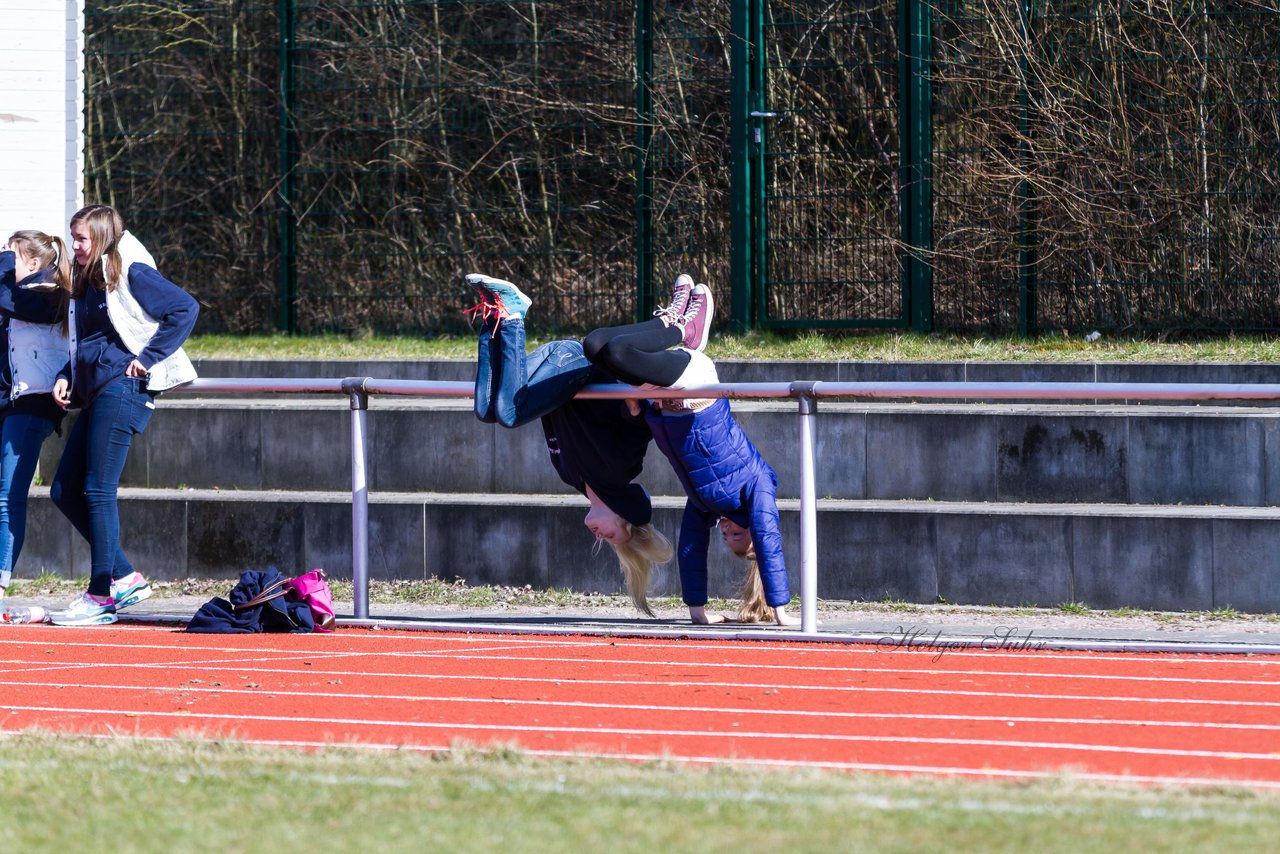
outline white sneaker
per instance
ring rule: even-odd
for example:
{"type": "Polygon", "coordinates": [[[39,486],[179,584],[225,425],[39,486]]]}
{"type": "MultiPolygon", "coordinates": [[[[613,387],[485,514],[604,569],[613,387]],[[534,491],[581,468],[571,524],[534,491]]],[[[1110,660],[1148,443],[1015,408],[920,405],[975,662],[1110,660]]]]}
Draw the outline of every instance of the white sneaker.
{"type": "Polygon", "coordinates": [[[108,625],[117,622],[116,608],[113,600],[106,603],[99,603],[85,593],[71,603],[66,610],[52,613],[51,622],[55,625],[73,627],[108,625]]]}
{"type": "Polygon", "coordinates": [[[114,600],[117,611],[136,604],[152,596],[152,589],[140,572],[135,571],[131,574],[120,579],[112,580],[110,594],[114,600]]]}

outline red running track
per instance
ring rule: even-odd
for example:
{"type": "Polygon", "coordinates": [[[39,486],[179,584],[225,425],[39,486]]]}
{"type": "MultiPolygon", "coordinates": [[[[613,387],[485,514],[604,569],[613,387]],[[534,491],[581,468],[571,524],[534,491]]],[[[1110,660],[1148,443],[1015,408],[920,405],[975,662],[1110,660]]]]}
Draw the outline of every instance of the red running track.
{"type": "Polygon", "coordinates": [[[516,745],[533,755],[573,755],[708,762],[722,761],[935,774],[1025,778],[1066,773],[1089,779],[1209,783],[1236,782],[1280,790],[1280,656],[1230,656],[987,650],[929,650],[805,643],[404,632],[346,629],[330,635],[190,635],[167,628],[131,626],[77,630],[24,625],[0,629],[0,731],[45,730],[158,738],[191,734],[269,744],[446,750],[455,745],[516,745]]]}

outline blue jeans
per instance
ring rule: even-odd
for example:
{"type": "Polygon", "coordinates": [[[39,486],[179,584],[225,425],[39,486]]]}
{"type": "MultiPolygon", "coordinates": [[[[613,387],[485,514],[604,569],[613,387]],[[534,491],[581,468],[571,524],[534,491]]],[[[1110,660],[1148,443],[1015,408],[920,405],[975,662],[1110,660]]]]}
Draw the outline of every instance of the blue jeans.
{"type": "Polygon", "coordinates": [[[497,422],[506,427],[518,427],[553,411],[572,400],[577,391],[590,381],[592,368],[584,355],[581,343],[573,340],[559,340],[543,345],[530,354],[525,354],[525,329],[523,319],[496,320],[496,335],[493,321],[486,323],[479,332],[478,365],[474,396],[476,417],[487,423],[497,422]]]}
{"type": "Polygon", "coordinates": [[[90,595],[109,596],[111,581],[128,575],[134,571],[120,547],[120,531],[117,498],[118,486],[133,436],[143,432],[154,410],[153,396],[145,390],[145,380],[125,378],[106,387],[77,418],[69,436],[51,488],[51,499],[90,545],[91,559],[90,595]]]}
{"type": "Polygon", "coordinates": [[[10,413],[3,417],[3,425],[0,429],[0,571],[11,571],[19,556],[24,542],[27,514],[28,494],[44,440],[54,431],[55,423],[49,419],[27,414],[10,413]]]}

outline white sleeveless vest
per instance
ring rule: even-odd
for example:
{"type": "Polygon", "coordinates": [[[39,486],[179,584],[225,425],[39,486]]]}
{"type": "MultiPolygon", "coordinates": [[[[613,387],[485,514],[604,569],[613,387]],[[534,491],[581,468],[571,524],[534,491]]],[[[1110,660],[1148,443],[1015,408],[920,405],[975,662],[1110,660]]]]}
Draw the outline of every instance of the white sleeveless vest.
{"type": "MultiPolygon", "coordinates": [[[[117,248],[121,257],[122,277],[117,287],[107,292],[106,299],[107,311],[113,327],[127,349],[136,356],[146,348],[159,327],[159,321],[151,317],[132,295],[129,289],[128,270],[133,263],[141,263],[156,269],[154,259],[138,239],[126,230],[118,242],[117,248]]],[[[166,359],[152,366],[149,372],[147,386],[149,391],[159,392],[196,379],[197,373],[183,350],[180,348],[166,359]]],[[[70,349],[73,367],[76,344],[75,300],[70,303],[69,325],[71,332],[70,349]]],[[[104,277],[107,273],[106,261],[103,257],[104,277]]]]}

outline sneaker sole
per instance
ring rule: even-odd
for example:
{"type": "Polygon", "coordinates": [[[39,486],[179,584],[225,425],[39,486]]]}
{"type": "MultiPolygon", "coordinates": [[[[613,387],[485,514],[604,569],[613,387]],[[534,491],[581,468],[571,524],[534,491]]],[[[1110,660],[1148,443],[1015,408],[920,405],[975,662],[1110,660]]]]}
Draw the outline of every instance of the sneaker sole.
{"type": "Polygon", "coordinates": [[[117,612],[123,608],[129,607],[149,598],[153,595],[152,589],[147,585],[130,591],[122,598],[116,600],[115,605],[117,612]]]}
{"type": "Polygon", "coordinates": [[[112,613],[98,615],[88,619],[72,621],[61,621],[55,618],[51,620],[51,624],[60,627],[89,627],[114,624],[118,621],[117,615],[112,613]]]}

